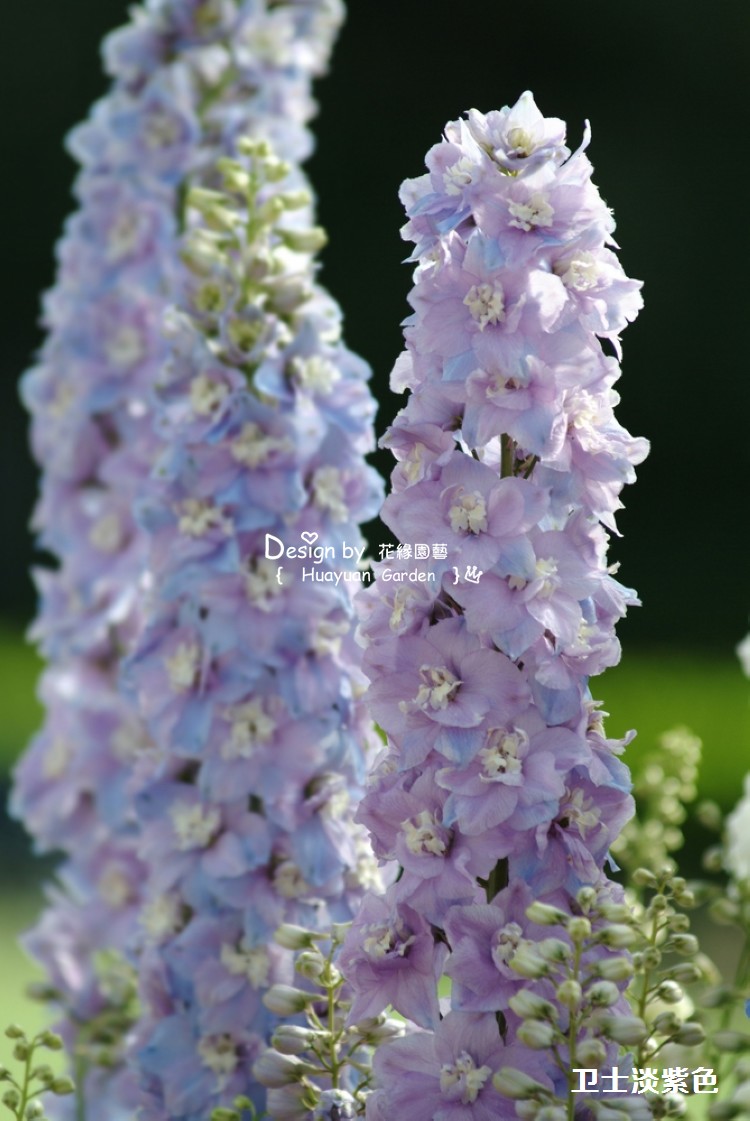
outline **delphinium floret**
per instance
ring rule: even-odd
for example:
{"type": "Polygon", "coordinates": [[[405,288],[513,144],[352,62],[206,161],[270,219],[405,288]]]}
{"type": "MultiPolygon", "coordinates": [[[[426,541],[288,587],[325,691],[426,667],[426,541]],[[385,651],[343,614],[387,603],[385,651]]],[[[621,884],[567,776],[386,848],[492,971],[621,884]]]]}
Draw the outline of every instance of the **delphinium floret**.
{"type": "Polygon", "coordinates": [[[421,1028],[377,1050],[367,1117],[451,1121],[517,1116],[553,1119],[574,1116],[576,1065],[614,1071],[622,1043],[643,1035],[621,993],[632,972],[627,923],[619,944],[606,941],[607,915],[624,907],[622,889],[604,874],[609,849],[633,811],[629,773],[619,756],[628,740],[609,740],[587,681],[620,659],[614,625],[638,599],[616,580],[606,552],[623,488],[648,450],[644,440],[631,437],[615,419],[620,332],[641,308],[640,284],[626,277],[614,251],[612,214],[593,185],[585,140],[574,154],[566,147],[564,122],[542,117],[528,92],[513,107],[452,122],[427,157],[428,173],[401,188],[416,265],[404,351],[391,376],[395,391],[410,390],[408,401],[383,440],[399,460],[381,516],[400,544],[377,568],[375,586],[362,594],[361,625],[371,708],[388,741],[359,811],[379,858],[399,864],[399,876],[377,904],[367,899],[339,958],[358,1003],[371,1008],[381,981],[384,999],[421,1028]],[[535,900],[554,909],[566,933],[550,940],[529,907],[535,900]],[[591,1011],[596,1040],[578,1016],[596,976],[607,1013],[591,1011]],[[555,1011],[546,1020],[513,1007],[533,991],[555,1011]],[[450,1002],[439,1007],[436,981],[445,972],[453,981],[450,1002]],[[519,1084],[512,1093],[498,1072],[511,1067],[519,1084]],[[419,969],[410,984],[405,966],[412,952],[419,969]]]}

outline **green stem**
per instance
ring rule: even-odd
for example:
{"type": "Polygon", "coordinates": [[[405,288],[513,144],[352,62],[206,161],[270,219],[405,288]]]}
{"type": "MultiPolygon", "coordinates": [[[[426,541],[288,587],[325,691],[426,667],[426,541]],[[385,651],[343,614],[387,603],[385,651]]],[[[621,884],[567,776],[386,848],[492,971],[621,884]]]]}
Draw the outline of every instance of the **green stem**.
{"type": "Polygon", "coordinates": [[[515,444],[513,440],[509,435],[504,433],[501,437],[501,477],[508,477],[514,475],[515,451],[515,444]]]}

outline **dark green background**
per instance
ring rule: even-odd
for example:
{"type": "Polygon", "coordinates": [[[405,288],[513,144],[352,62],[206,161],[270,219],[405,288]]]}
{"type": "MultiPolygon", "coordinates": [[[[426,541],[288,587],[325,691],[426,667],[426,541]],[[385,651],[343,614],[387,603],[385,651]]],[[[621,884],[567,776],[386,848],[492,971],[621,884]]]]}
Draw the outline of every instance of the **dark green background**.
{"type": "MultiPolygon", "coordinates": [[[[591,118],[596,182],[616,214],[624,268],[645,281],[646,310],[626,334],[621,419],[634,433],[649,436],[654,447],[620,519],[625,540],[612,543],[624,582],[639,589],[644,604],[620,629],[626,643],[728,649],[744,633],[750,597],[747,575],[748,406],[747,345],[748,168],[748,81],[750,8],[745,0],[676,3],[671,0],[493,3],[434,0],[352,0],[330,77],[319,86],[318,150],[310,166],[331,243],[324,256],[323,279],[346,308],[348,342],[374,365],[380,431],[399,406],[386,387],[389,370],[401,347],[399,322],[408,311],[409,269],[400,263],[408,250],[397,234],[404,217],[396,196],[400,180],[422,171],[424,154],[446,123],[473,105],[485,111],[511,102],[530,87],[543,113],[568,120],[571,143],[577,145],[584,118],[591,118]]],[[[36,486],[26,450],[26,420],[16,398],[16,381],[41,339],[35,326],[39,293],[53,278],[53,244],[72,205],[69,190],[75,167],[62,151],[62,137],[106,88],[97,57],[97,42],[126,16],[124,0],[18,0],[4,10],[0,71],[4,168],[0,436],[3,489],[0,614],[22,622],[33,612],[33,592],[25,574],[32,549],[25,529],[36,486]]]]}

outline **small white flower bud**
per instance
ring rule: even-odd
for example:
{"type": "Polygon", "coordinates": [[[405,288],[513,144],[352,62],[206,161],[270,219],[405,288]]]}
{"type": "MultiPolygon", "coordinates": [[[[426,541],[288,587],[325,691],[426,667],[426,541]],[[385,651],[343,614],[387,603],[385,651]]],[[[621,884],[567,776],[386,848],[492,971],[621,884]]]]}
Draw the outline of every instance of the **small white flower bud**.
{"type": "Polygon", "coordinates": [[[276,984],[272,986],[262,997],[264,1005],[272,1012],[281,1016],[288,1016],[301,1012],[316,999],[315,994],[309,993],[287,985],[276,984]]]}
{"type": "Polygon", "coordinates": [[[300,1026],[283,1024],[271,1036],[271,1044],[277,1051],[287,1055],[298,1055],[303,1053],[311,1047],[318,1034],[314,1030],[300,1026]]]}
{"type": "Polygon", "coordinates": [[[322,936],[304,927],[289,923],[284,923],[277,928],[273,935],[273,941],[278,945],[291,950],[299,950],[313,948],[316,944],[316,939],[320,939],[322,936]]]}
{"type": "Polygon", "coordinates": [[[597,942],[606,946],[616,948],[625,948],[633,945],[640,939],[638,933],[630,927],[623,924],[613,924],[598,932],[596,938],[597,942]]]}
{"type": "Polygon", "coordinates": [[[520,1071],[508,1067],[504,1067],[494,1074],[492,1081],[494,1088],[501,1094],[514,1100],[532,1098],[542,1099],[548,1095],[546,1088],[540,1083],[520,1071]]]}
{"type": "Polygon", "coordinates": [[[572,1010],[577,1009],[581,1004],[583,997],[582,989],[580,983],[576,980],[572,978],[568,978],[558,986],[556,993],[556,999],[564,1006],[572,1010]]]}
{"type": "Polygon", "coordinates": [[[528,1046],[534,1049],[548,1049],[554,1042],[558,1033],[554,1026],[545,1021],[530,1019],[523,1022],[517,1029],[517,1037],[528,1046]]]}
{"type": "Polygon", "coordinates": [[[609,1007],[616,1002],[619,998],[620,993],[615,984],[610,981],[602,980],[594,983],[589,989],[587,994],[591,1004],[595,1007],[609,1007]]]}
{"type": "Polygon", "coordinates": [[[514,1012],[523,1018],[540,1018],[553,1020],[557,1018],[557,1010],[552,1003],[539,995],[524,988],[509,998],[508,1004],[514,1012]]]}
{"type": "Polygon", "coordinates": [[[606,1048],[601,1040],[592,1038],[587,1038],[577,1045],[576,1050],[576,1062],[580,1067],[592,1069],[598,1069],[604,1061],[606,1057],[606,1048]]]}
{"type": "Polygon", "coordinates": [[[572,954],[572,950],[568,943],[556,938],[547,938],[540,941],[536,944],[538,953],[545,959],[551,962],[563,962],[568,960],[572,954]]]}
{"type": "Polygon", "coordinates": [[[549,971],[549,965],[539,953],[533,943],[520,943],[509,963],[510,967],[522,976],[534,979],[546,975],[549,971]]]}
{"type": "Polygon", "coordinates": [[[253,1065],[252,1072],[257,1081],[268,1088],[277,1088],[295,1082],[299,1082],[310,1069],[309,1065],[292,1056],[284,1055],[273,1049],[267,1049],[253,1065]]]}
{"type": "Polygon", "coordinates": [[[526,915],[531,921],[540,925],[565,925],[569,917],[565,912],[558,908],[535,900],[526,910],[526,915]]]}
{"type": "Polygon", "coordinates": [[[646,1025],[641,1018],[633,1016],[607,1016],[602,1018],[601,1022],[604,1034],[608,1036],[615,1041],[627,1045],[635,1045],[646,1039],[649,1033],[646,1025]]]}
{"type": "Polygon", "coordinates": [[[674,1042],[690,1047],[703,1043],[706,1039],[706,1034],[702,1026],[697,1021],[687,1021],[682,1026],[677,1033],[675,1037],[674,1042]]]}
{"type": "Polygon", "coordinates": [[[692,956],[698,952],[699,946],[698,940],[693,934],[681,933],[673,935],[670,941],[671,947],[675,952],[685,956],[692,956]]]}
{"type": "Polygon", "coordinates": [[[325,960],[319,950],[317,949],[305,950],[299,953],[295,961],[295,970],[309,980],[318,982],[325,968],[325,960]]]}
{"type": "Polygon", "coordinates": [[[629,978],[633,975],[634,969],[632,961],[626,957],[615,957],[613,958],[603,959],[595,964],[594,969],[596,975],[606,980],[617,981],[625,980],[629,978]]]}
{"type": "Polygon", "coordinates": [[[591,924],[587,918],[581,916],[572,918],[568,925],[568,932],[571,938],[575,942],[582,942],[591,935],[591,924]]]}
{"type": "Polygon", "coordinates": [[[327,236],[322,227],[312,227],[306,230],[280,230],[279,235],[284,245],[295,252],[314,254],[320,251],[327,243],[327,236]]]}
{"type": "Polygon", "coordinates": [[[659,999],[669,1004],[677,1004],[682,1000],[685,994],[682,988],[675,981],[665,980],[658,986],[657,995],[659,999]]]}

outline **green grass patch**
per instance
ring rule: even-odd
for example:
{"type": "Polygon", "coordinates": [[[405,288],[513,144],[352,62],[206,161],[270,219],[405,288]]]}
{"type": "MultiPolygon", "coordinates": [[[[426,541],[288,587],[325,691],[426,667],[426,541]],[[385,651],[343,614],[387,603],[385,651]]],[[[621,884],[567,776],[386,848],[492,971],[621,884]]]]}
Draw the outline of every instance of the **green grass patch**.
{"type": "Polygon", "coordinates": [[[26,643],[21,634],[0,623],[0,678],[3,700],[0,721],[0,773],[7,772],[42,721],[42,707],[36,697],[36,687],[42,664],[33,647],[26,643]]]}
{"type": "Polygon", "coordinates": [[[702,658],[690,653],[665,650],[654,652],[626,652],[620,665],[590,682],[593,696],[604,701],[604,709],[611,714],[605,725],[609,736],[620,736],[633,727],[638,736],[625,753],[626,762],[635,769],[640,754],[652,750],[662,732],[678,726],[686,726],[704,742],[699,779],[700,797],[715,799],[727,810],[732,807],[741,793],[742,779],[750,766],[750,684],[744,676],[736,659],[731,654],[724,658],[702,658]]]}

